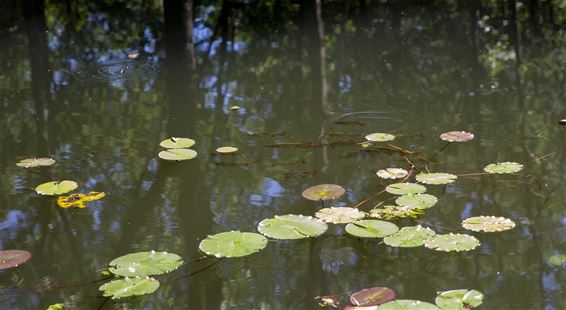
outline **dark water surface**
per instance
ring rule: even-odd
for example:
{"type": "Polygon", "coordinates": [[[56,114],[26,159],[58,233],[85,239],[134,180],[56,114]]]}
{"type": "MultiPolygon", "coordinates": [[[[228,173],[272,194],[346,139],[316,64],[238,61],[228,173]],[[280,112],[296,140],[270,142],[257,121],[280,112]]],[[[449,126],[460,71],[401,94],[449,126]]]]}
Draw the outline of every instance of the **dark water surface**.
{"type": "MultiPolygon", "coordinates": [[[[0,0],[0,249],[30,250],[32,259],[19,267],[0,272],[0,309],[45,309],[50,303],[63,302],[71,309],[182,309],[318,309],[314,296],[345,293],[374,285],[394,288],[400,298],[433,302],[437,291],[471,287],[486,294],[483,309],[566,309],[565,268],[550,265],[549,256],[566,253],[565,128],[557,124],[565,116],[566,71],[566,9],[548,1],[433,1],[334,1],[196,2],[193,24],[185,23],[187,11],[168,2],[153,1],[77,2],[0,0]],[[195,262],[159,278],[161,286],[155,294],[112,302],[98,296],[99,269],[118,256],[137,251],[157,250],[178,253],[186,262],[199,258],[198,243],[208,235],[231,230],[254,231],[262,219],[289,213],[311,215],[321,206],[300,196],[303,189],[319,183],[337,183],[347,188],[347,194],[329,205],[352,206],[390,183],[377,178],[374,172],[385,167],[408,167],[407,161],[396,153],[362,151],[357,143],[370,132],[389,132],[399,136],[394,144],[430,157],[445,144],[437,136],[452,129],[474,132],[474,141],[449,146],[428,165],[432,171],[460,174],[479,172],[489,163],[504,161],[522,162],[526,168],[518,175],[462,177],[449,186],[427,186],[441,201],[418,220],[439,233],[464,232],[459,221],[474,215],[508,216],[518,227],[503,233],[471,233],[483,243],[476,251],[446,254],[423,248],[393,248],[376,241],[362,241],[346,236],[342,225],[332,225],[322,237],[295,241],[270,241],[266,249],[249,257],[195,262]],[[79,192],[104,191],[107,196],[83,209],[60,209],[53,197],[37,195],[32,189],[40,183],[61,179],[77,180],[79,192]],[[158,160],[159,142],[172,135],[195,138],[197,158],[179,163],[158,160]],[[49,155],[58,161],[53,167],[26,169],[15,166],[19,159],[49,155]],[[214,155],[215,148],[229,144],[240,148],[238,155],[214,155]],[[284,142],[301,142],[303,147],[272,145],[284,142]],[[128,53],[139,53],[138,58],[127,58],[128,53]]],[[[387,193],[360,207],[366,211],[383,200],[392,201],[387,193]]],[[[399,226],[415,225],[414,221],[398,221],[399,226]]]]}

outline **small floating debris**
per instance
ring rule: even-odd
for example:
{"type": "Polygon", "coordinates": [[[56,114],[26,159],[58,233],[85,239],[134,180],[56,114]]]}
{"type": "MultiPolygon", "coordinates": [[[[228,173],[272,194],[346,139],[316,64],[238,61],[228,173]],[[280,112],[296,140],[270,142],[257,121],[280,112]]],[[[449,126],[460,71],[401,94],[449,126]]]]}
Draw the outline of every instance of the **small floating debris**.
{"type": "Polygon", "coordinates": [[[126,56],[130,59],[134,59],[138,57],[139,55],[139,53],[131,53],[126,56]]]}

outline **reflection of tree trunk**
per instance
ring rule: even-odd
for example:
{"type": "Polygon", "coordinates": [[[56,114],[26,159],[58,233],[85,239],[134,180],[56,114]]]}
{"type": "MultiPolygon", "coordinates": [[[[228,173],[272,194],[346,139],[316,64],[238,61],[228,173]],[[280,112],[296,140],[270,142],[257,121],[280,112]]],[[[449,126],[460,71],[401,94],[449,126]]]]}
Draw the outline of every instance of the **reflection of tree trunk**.
{"type": "Polygon", "coordinates": [[[318,33],[319,57],[319,61],[320,95],[320,99],[322,108],[325,114],[329,114],[329,108],[327,98],[328,93],[328,89],[326,71],[326,57],[325,40],[324,25],[322,15],[322,7],[321,0],[315,0],[316,8],[317,31],[318,33]]]}
{"type": "Polygon", "coordinates": [[[167,61],[171,61],[176,62],[176,68],[192,74],[192,70],[195,68],[196,64],[193,36],[193,23],[194,11],[193,0],[163,0],[164,10],[165,48],[167,53],[167,61]]]}
{"type": "Polygon", "coordinates": [[[510,13],[510,33],[511,43],[513,44],[515,52],[516,67],[515,70],[515,80],[518,98],[520,104],[524,107],[524,102],[522,94],[522,79],[520,73],[520,67],[522,63],[522,48],[521,35],[519,29],[519,23],[517,17],[517,0],[509,0],[508,4],[510,13]]]}

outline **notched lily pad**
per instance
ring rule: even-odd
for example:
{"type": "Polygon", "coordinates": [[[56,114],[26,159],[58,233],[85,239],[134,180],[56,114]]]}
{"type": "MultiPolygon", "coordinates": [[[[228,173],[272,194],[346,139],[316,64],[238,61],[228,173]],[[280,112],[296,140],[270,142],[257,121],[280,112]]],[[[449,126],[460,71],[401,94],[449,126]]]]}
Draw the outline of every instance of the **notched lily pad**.
{"type": "Polygon", "coordinates": [[[378,171],[377,171],[376,175],[381,178],[386,179],[400,179],[405,177],[408,175],[408,171],[404,169],[400,168],[385,168],[387,169],[382,169],[378,171]]]}
{"type": "Polygon", "coordinates": [[[400,206],[412,208],[422,209],[426,209],[434,206],[439,200],[434,196],[429,194],[408,194],[410,195],[405,195],[398,197],[394,202],[400,206]]]}
{"type": "Polygon", "coordinates": [[[223,154],[233,153],[238,151],[238,149],[237,147],[227,146],[223,146],[225,147],[220,147],[216,149],[216,152],[223,154]]]}
{"type": "Polygon", "coordinates": [[[378,142],[382,142],[391,141],[395,139],[395,136],[391,134],[387,133],[373,133],[365,136],[365,139],[369,141],[378,142]]]}
{"type": "Polygon", "coordinates": [[[416,176],[416,180],[419,182],[426,184],[431,184],[435,185],[448,184],[454,182],[455,179],[457,179],[457,176],[452,174],[446,173],[421,173],[416,176]]]}
{"type": "Polygon", "coordinates": [[[226,257],[240,257],[249,255],[258,252],[266,247],[267,243],[267,239],[262,235],[257,233],[234,231],[225,232],[209,236],[200,243],[199,249],[205,253],[219,258],[226,257]]]}
{"type": "Polygon", "coordinates": [[[258,225],[258,231],[262,234],[270,238],[277,239],[283,239],[288,240],[295,239],[299,239],[318,236],[324,233],[328,228],[327,224],[323,221],[314,217],[299,215],[288,214],[288,215],[275,216],[274,218],[266,219],[262,220],[258,225]]]}
{"type": "Polygon", "coordinates": [[[175,254],[165,252],[147,251],[128,254],[115,259],[109,263],[109,270],[112,274],[128,277],[136,276],[143,277],[153,275],[157,275],[166,273],[176,269],[184,263],[181,257],[175,254]]]}
{"type": "Polygon", "coordinates": [[[479,231],[490,232],[499,232],[509,230],[515,227],[516,225],[513,221],[507,218],[502,217],[488,216],[478,216],[474,217],[468,218],[462,221],[462,226],[466,229],[479,232],[479,231]]]}
{"type": "Polygon", "coordinates": [[[56,163],[55,159],[49,158],[30,158],[28,159],[24,159],[20,161],[16,164],[18,167],[28,168],[44,166],[50,166],[56,163]]]}
{"type": "Polygon", "coordinates": [[[194,145],[195,144],[195,140],[188,138],[183,138],[171,137],[160,142],[160,146],[165,148],[172,149],[179,149],[188,148],[194,145]]]}
{"type": "Polygon", "coordinates": [[[466,310],[475,308],[482,304],[484,296],[482,293],[476,290],[460,289],[456,289],[458,290],[453,290],[442,292],[436,297],[435,302],[437,306],[444,310],[466,310]]]}
{"type": "Polygon", "coordinates": [[[394,300],[381,305],[378,309],[381,310],[411,310],[415,309],[422,310],[439,310],[440,308],[433,304],[417,300],[407,300],[397,299],[399,300],[394,300]]]}
{"type": "Polygon", "coordinates": [[[71,207],[84,208],[86,207],[85,203],[91,201],[102,199],[102,198],[106,196],[104,192],[96,192],[92,191],[87,194],[73,194],[65,196],[58,196],[57,203],[60,207],[65,208],[71,207]]]}
{"type": "Polygon", "coordinates": [[[333,223],[337,224],[344,223],[350,223],[358,220],[365,217],[365,213],[355,208],[345,207],[332,207],[328,208],[324,208],[316,212],[315,216],[318,218],[323,220],[328,223],[333,223]]]}
{"type": "Polygon", "coordinates": [[[500,162],[502,163],[498,163],[490,164],[485,167],[484,166],[484,171],[489,173],[492,174],[502,174],[515,173],[520,171],[523,169],[523,165],[519,163],[513,162],[500,162]]]}
{"type": "Polygon", "coordinates": [[[322,200],[329,200],[337,198],[345,194],[345,189],[339,185],[333,184],[321,184],[319,185],[311,186],[302,192],[302,196],[307,199],[315,201],[322,200]]]}
{"type": "Polygon", "coordinates": [[[38,194],[45,195],[61,195],[69,192],[77,188],[78,186],[77,182],[66,180],[61,181],[54,181],[48,182],[41,184],[34,189],[38,194]]]}
{"type": "Polygon", "coordinates": [[[162,151],[158,153],[158,157],[165,160],[171,160],[175,161],[188,160],[195,158],[197,156],[197,152],[191,149],[178,148],[176,149],[168,149],[164,151],[162,151]]]}
{"type": "Polygon", "coordinates": [[[23,250],[2,250],[0,253],[0,270],[2,270],[16,267],[26,262],[30,259],[32,255],[30,252],[23,250]]]}
{"type": "Polygon", "coordinates": [[[160,285],[158,281],[152,278],[148,277],[143,278],[139,277],[133,278],[125,278],[111,281],[99,287],[99,291],[103,291],[103,296],[108,297],[112,297],[112,299],[116,299],[133,296],[138,296],[152,293],[156,291],[160,285]]]}
{"type": "Polygon", "coordinates": [[[388,236],[384,238],[384,243],[390,246],[397,247],[415,247],[423,245],[423,243],[436,235],[435,231],[429,228],[422,227],[421,225],[414,226],[404,227],[396,233],[392,235],[388,236]]]}
{"type": "Polygon", "coordinates": [[[349,300],[351,304],[357,306],[362,307],[366,307],[377,306],[383,304],[396,298],[396,294],[395,291],[387,287],[372,287],[370,288],[366,288],[355,292],[350,295],[349,300]]]}
{"type": "Polygon", "coordinates": [[[428,240],[424,241],[424,246],[431,249],[439,251],[451,252],[455,251],[456,252],[473,250],[481,244],[479,240],[474,237],[470,235],[464,234],[457,234],[449,233],[451,234],[438,235],[428,240]]]}
{"type": "Polygon", "coordinates": [[[423,186],[419,184],[406,182],[408,183],[396,183],[388,185],[385,190],[390,193],[396,195],[418,194],[426,192],[426,187],[423,186]]]}
{"type": "Polygon", "coordinates": [[[471,140],[474,139],[474,134],[472,133],[467,132],[463,131],[451,131],[441,134],[440,137],[441,139],[448,142],[466,142],[471,140]]]}
{"type": "Polygon", "coordinates": [[[399,227],[393,223],[385,221],[377,220],[362,220],[347,224],[345,228],[346,232],[356,237],[369,238],[382,238],[395,233],[399,231],[399,227]]]}

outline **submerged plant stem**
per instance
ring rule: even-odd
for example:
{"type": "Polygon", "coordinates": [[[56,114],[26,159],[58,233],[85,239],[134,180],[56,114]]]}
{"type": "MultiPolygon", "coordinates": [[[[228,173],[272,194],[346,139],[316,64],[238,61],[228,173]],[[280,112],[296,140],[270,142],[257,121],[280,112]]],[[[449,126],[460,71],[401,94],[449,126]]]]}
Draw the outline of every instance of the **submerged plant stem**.
{"type": "Polygon", "coordinates": [[[429,160],[428,158],[428,161],[432,161],[435,158],[451,144],[453,143],[451,142],[447,142],[444,146],[437,151],[429,160]]]}

